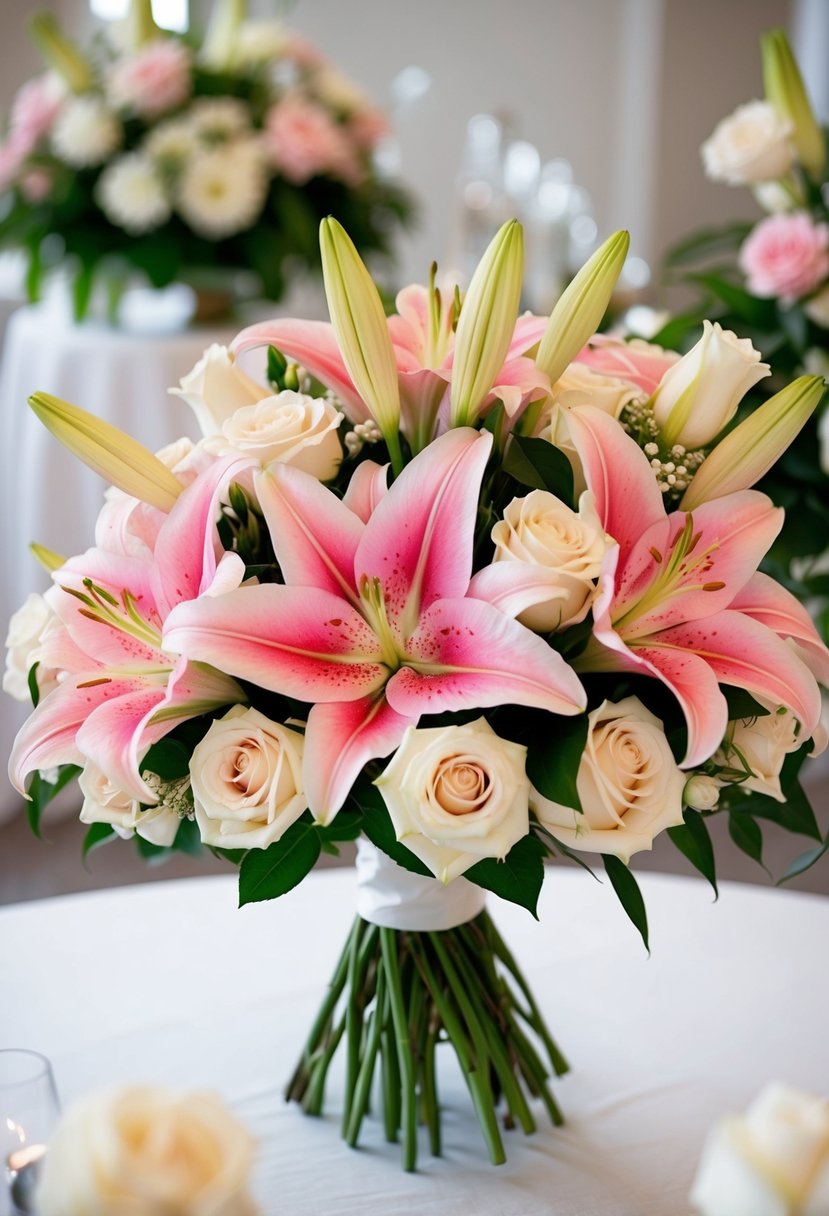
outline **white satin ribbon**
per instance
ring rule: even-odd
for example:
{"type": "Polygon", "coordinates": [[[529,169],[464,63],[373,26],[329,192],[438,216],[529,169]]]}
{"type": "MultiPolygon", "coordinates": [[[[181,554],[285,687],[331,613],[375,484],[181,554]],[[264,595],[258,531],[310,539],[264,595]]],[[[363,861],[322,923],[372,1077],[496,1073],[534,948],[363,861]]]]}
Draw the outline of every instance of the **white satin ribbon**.
{"type": "Polygon", "coordinates": [[[358,841],[356,866],[358,878],[357,913],[372,924],[399,930],[422,931],[445,931],[472,920],[484,910],[486,892],[461,876],[446,886],[436,879],[415,874],[399,866],[362,836],[358,841]]]}

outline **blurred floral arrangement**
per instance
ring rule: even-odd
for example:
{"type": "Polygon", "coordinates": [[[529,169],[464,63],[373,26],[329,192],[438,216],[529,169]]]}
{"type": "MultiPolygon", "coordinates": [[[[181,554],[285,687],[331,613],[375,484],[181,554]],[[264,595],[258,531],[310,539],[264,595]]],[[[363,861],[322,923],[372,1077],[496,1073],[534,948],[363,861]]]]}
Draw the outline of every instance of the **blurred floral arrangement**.
{"type": "Polygon", "coordinates": [[[332,324],[279,318],[243,330],[231,350],[213,346],[176,391],[192,405],[204,435],[152,455],[132,439],[67,402],[36,392],[30,405],[61,441],[111,482],[89,551],[69,559],[37,549],[55,585],[23,606],[13,623],[5,687],[37,706],[17,737],[9,769],[37,831],[42,807],[64,783],[79,774],[88,848],[131,835],[145,857],[206,848],[239,866],[240,903],[280,897],[303,880],[323,852],[358,838],[359,913],[287,1093],[313,1115],[322,1111],[327,1070],[341,1040],[347,1055],[343,1136],[357,1144],[379,1058],[387,1139],[401,1138],[404,1168],[414,1169],[421,1114],[436,1154],[441,1142],[434,1050],[448,1038],[459,1058],[493,1163],[506,1157],[494,1107],[503,1096],[510,1121],[533,1132],[532,1096],[561,1121],[548,1079],[567,1068],[519,969],[483,905],[486,890],[536,912],[548,854],[598,862],[645,943],[648,915],[628,861],[662,832],[717,887],[709,815],[726,813],[735,844],[762,865],[764,819],[810,841],[781,880],[805,871],[829,850],[797,775],[822,744],[820,682],[829,683],[829,655],[800,601],[756,567],[781,529],[784,513],[753,486],[791,444],[825,395],[820,377],[801,376],[730,429],[743,396],[770,373],[751,343],[711,323],[687,355],[596,335],[628,251],[627,233],[614,234],[575,276],[549,317],[518,313],[523,277],[523,230],[512,220],[491,241],[464,297],[423,284],[404,288],[387,319],[376,287],[344,229],[330,218],[321,225],[321,256],[332,324]],[[245,374],[235,357],[267,349],[267,385],[245,374]]]}
{"type": "Polygon", "coordinates": [[[25,250],[28,261],[27,287],[32,300],[39,297],[44,268],[57,262],[71,269],[75,317],[86,315],[96,275],[105,280],[114,302],[128,275],[142,272],[156,288],[180,279],[213,287],[226,283],[230,272],[244,270],[256,276],[252,293],[279,300],[292,270],[319,267],[317,231],[320,218],[331,213],[347,224],[362,251],[387,253],[392,232],[411,212],[405,192],[375,171],[373,152],[389,131],[384,113],[303,38],[274,21],[245,20],[240,0],[217,0],[204,40],[170,35],[155,26],[149,0],[132,0],[126,22],[112,35],[99,34],[83,54],[47,13],[32,19],[31,33],[50,70],[25,84],[13,101],[7,135],[0,149],[0,246],[25,250]]]}
{"type": "MultiPolygon", "coordinates": [[[[768,215],[756,222],[739,222],[695,233],[673,247],[666,261],[671,278],[699,289],[700,299],[690,310],[670,320],[653,340],[682,348],[706,316],[749,337],[773,365],[776,377],[761,385],[745,406],[747,410],[791,375],[801,371],[825,374],[829,368],[829,188],[825,133],[819,126],[785,33],[777,29],[764,36],[762,46],[765,98],[743,104],[719,124],[700,150],[707,176],[728,185],[748,187],[768,215]]],[[[829,638],[829,570],[825,558],[829,533],[829,414],[824,407],[805,428],[762,485],[788,511],[786,526],[768,558],[768,569],[821,608],[822,633],[829,638]]]]}

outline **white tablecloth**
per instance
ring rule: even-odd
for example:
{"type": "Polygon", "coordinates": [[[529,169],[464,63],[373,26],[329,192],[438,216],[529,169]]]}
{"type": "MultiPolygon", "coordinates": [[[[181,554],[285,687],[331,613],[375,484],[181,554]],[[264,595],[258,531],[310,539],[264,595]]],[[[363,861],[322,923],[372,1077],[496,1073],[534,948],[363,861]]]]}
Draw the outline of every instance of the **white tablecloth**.
{"type": "MultiPolygon", "coordinates": [[[[158,335],[123,332],[90,321],[78,327],[70,322],[58,299],[45,304],[20,308],[8,322],[0,372],[0,414],[3,442],[0,446],[0,528],[2,532],[2,574],[0,578],[0,643],[4,639],[8,619],[31,591],[44,589],[48,581],[27,547],[33,539],[66,556],[81,552],[93,543],[95,520],[101,505],[104,483],[57,442],[26,406],[28,396],[38,389],[58,396],[92,412],[123,429],[154,451],[184,434],[198,435],[191,412],[185,403],[166,392],[191,368],[209,343],[231,341],[237,327],[193,329],[158,335]]],[[[0,714],[0,757],[8,757],[14,735],[26,713],[4,696],[0,714]]],[[[0,821],[19,806],[5,780],[5,758],[0,766],[0,821]]]]}
{"type": "Polygon", "coordinates": [[[717,906],[702,881],[659,876],[641,878],[652,926],[652,957],[648,958],[610,890],[580,871],[555,871],[547,877],[538,924],[526,912],[493,900],[494,914],[520,961],[574,1070],[557,1087],[568,1123],[554,1130],[539,1111],[540,1131],[527,1139],[518,1130],[507,1135],[508,1164],[491,1168],[463,1084],[447,1054],[441,1065],[446,1157],[432,1160],[424,1142],[418,1174],[401,1173],[397,1148],[385,1144],[376,1119],[367,1120],[364,1149],[351,1152],[337,1135],[341,1076],[332,1070],[327,1117],[312,1121],[280,1097],[331,970],[355,906],[354,874],[343,870],[319,872],[280,901],[236,910],[234,878],[196,879],[18,905],[0,912],[0,1045],[36,1048],[51,1057],[64,1103],[93,1086],[139,1080],[218,1089],[255,1132],[262,1147],[256,1186],[267,1216],[471,1216],[687,1216],[689,1186],[706,1130],[721,1114],[742,1109],[769,1078],[829,1094],[829,1050],[827,1046],[829,899],[725,883],[717,906]]]}

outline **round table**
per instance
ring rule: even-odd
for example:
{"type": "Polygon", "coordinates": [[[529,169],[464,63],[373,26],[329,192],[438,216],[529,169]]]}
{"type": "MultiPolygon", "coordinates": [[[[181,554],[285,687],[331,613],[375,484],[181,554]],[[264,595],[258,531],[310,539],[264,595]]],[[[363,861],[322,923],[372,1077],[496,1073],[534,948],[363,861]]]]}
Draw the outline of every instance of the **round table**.
{"type": "Polygon", "coordinates": [[[829,1053],[826,1048],[829,971],[823,963],[829,932],[829,899],[723,882],[718,905],[703,881],[656,875],[640,878],[651,922],[652,957],[647,955],[608,886],[575,869],[551,871],[541,899],[539,924],[521,909],[491,900],[496,920],[518,958],[573,1069],[556,1087],[568,1123],[556,1130],[539,1114],[540,1131],[527,1139],[518,1130],[507,1135],[508,1164],[491,1167],[463,1085],[448,1054],[440,1063],[440,1093],[445,1106],[445,1157],[432,1160],[423,1140],[418,1173],[402,1174],[397,1147],[385,1144],[376,1118],[367,1119],[361,1151],[348,1150],[338,1135],[341,1074],[332,1071],[325,1119],[308,1119],[281,1096],[350,922],[356,896],[353,870],[318,871],[281,901],[237,909],[234,878],[193,879],[15,905],[0,911],[0,967],[6,996],[0,1007],[0,1045],[35,1048],[51,1057],[64,1104],[90,1088],[133,1081],[217,1089],[256,1135],[261,1146],[255,1186],[266,1216],[375,1216],[657,1216],[687,1216],[689,1188],[706,1131],[723,1113],[740,1110],[771,1079],[829,1093],[829,1053]]]}
{"type": "MultiPolygon", "coordinates": [[[[0,405],[3,439],[0,455],[0,526],[2,533],[3,568],[0,583],[0,627],[4,633],[9,618],[30,592],[44,590],[49,580],[27,548],[32,540],[66,556],[80,553],[94,543],[94,524],[102,502],[103,481],[60,445],[27,407],[28,396],[36,390],[48,392],[82,407],[116,425],[155,451],[184,434],[198,435],[190,407],[166,391],[193,367],[209,343],[229,343],[237,327],[195,328],[159,334],[122,331],[91,321],[75,326],[58,298],[42,304],[20,308],[8,321],[0,373],[0,405]]],[[[0,755],[7,757],[15,734],[28,711],[5,698],[0,715],[0,755]]],[[[20,805],[3,776],[0,822],[20,805]]]]}

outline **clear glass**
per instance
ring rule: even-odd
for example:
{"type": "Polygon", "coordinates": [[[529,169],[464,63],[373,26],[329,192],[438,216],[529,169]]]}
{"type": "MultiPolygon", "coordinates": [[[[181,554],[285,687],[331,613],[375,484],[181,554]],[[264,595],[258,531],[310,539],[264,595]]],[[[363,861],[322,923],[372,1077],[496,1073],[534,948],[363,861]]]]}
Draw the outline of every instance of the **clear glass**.
{"type": "Polygon", "coordinates": [[[34,1190],[40,1165],[59,1115],[58,1096],[49,1059],[39,1053],[21,1049],[0,1049],[0,1152],[4,1169],[0,1192],[0,1216],[35,1213],[34,1190]]]}

